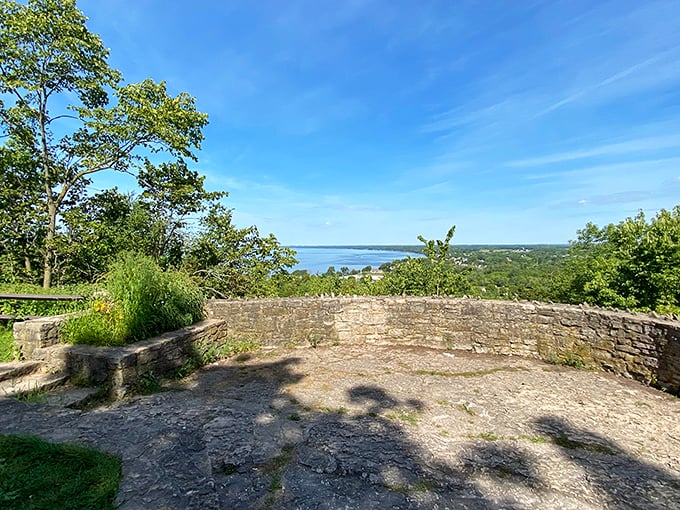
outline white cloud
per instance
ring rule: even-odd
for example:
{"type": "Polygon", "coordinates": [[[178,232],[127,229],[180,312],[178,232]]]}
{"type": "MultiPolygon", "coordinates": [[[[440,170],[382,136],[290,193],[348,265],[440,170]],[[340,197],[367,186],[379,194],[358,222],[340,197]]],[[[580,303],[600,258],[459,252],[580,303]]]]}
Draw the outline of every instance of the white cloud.
{"type": "Polygon", "coordinates": [[[671,148],[680,148],[680,133],[675,134],[635,139],[616,143],[608,144],[592,147],[588,149],[557,153],[540,157],[517,160],[507,162],[505,166],[514,167],[530,167],[594,157],[625,154],[636,152],[649,151],[671,148]]]}

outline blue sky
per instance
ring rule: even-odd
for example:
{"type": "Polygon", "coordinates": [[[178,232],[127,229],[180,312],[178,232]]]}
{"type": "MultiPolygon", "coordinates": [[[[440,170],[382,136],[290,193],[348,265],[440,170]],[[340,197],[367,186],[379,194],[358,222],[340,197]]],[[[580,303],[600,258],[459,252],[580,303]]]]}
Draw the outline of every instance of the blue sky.
{"type": "MultiPolygon", "coordinates": [[[[416,235],[441,239],[452,224],[457,226],[454,243],[567,243],[589,220],[600,225],[619,221],[641,209],[649,216],[680,203],[680,4],[677,0],[547,1],[278,0],[274,1],[80,0],[79,5],[111,51],[110,63],[131,83],[150,77],[166,81],[171,92],[187,91],[210,117],[196,169],[207,177],[208,188],[229,191],[227,202],[239,227],[256,224],[262,233],[272,232],[286,245],[417,244],[416,235]]],[[[96,182],[102,186],[123,181],[111,175],[96,182]]]]}

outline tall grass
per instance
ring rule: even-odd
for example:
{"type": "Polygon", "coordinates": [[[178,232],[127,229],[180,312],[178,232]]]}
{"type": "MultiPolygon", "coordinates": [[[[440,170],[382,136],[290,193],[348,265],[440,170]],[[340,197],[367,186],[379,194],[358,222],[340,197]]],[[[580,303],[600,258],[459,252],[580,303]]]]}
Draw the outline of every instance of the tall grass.
{"type": "Polygon", "coordinates": [[[192,324],[202,318],[204,298],[201,292],[189,276],[182,272],[173,270],[163,271],[151,258],[133,253],[125,253],[111,268],[104,279],[102,292],[95,293],[86,312],[69,320],[62,329],[62,334],[65,341],[76,344],[105,345],[122,345],[147,338],[192,324]]]}

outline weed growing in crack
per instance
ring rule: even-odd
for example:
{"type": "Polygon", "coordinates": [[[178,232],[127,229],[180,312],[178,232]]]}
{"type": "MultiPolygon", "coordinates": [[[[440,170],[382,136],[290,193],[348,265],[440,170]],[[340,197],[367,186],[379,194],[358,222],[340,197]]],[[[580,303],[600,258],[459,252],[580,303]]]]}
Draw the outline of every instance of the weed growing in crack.
{"type": "Polygon", "coordinates": [[[487,431],[488,432],[483,432],[476,435],[471,434],[467,436],[468,438],[473,439],[481,439],[487,441],[495,441],[503,439],[503,437],[498,435],[493,432],[487,431]]]}
{"type": "Polygon", "coordinates": [[[467,413],[467,414],[471,416],[475,416],[476,415],[476,411],[464,403],[457,405],[458,409],[467,413]]]}
{"type": "Polygon", "coordinates": [[[139,392],[144,395],[149,395],[158,392],[162,390],[162,385],[161,380],[152,372],[150,371],[145,373],[140,376],[137,382],[137,388],[139,392]]]}
{"type": "Polygon", "coordinates": [[[396,410],[395,412],[389,413],[386,416],[388,419],[396,421],[402,421],[411,425],[415,426],[418,422],[418,417],[416,412],[410,412],[402,410],[396,410]]]}
{"type": "Polygon", "coordinates": [[[46,389],[37,387],[28,391],[17,394],[14,398],[19,401],[31,403],[43,403],[47,400],[46,393],[46,389]]]}

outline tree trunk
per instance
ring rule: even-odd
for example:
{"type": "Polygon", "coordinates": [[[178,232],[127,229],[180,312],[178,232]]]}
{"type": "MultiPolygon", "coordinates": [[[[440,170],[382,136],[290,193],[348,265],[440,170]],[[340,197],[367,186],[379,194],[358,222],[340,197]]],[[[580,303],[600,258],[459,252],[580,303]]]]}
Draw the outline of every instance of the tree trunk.
{"type": "Polygon", "coordinates": [[[53,201],[49,200],[48,203],[48,214],[49,216],[47,233],[45,241],[43,271],[43,288],[51,288],[53,267],[54,247],[54,241],[56,229],[56,222],[57,206],[53,201]]]}

